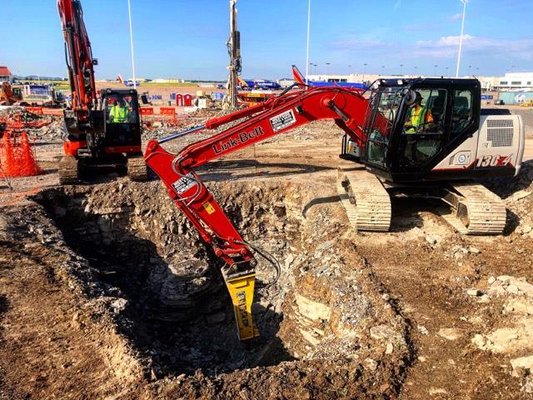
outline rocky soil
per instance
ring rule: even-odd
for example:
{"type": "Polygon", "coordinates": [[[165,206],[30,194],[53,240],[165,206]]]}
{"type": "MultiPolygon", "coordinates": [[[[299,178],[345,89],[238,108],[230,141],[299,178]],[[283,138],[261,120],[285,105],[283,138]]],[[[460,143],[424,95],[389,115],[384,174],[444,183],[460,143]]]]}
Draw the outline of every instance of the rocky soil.
{"type": "MultiPolygon", "coordinates": [[[[39,264],[46,265],[43,272],[58,292],[69,291],[79,295],[83,316],[76,310],[71,317],[66,343],[85,335],[86,330],[111,329],[118,343],[107,344],[105,364],[127,370],[127,378],[143,385],[142,389],[124,384],[124,396],[202,397],[221,398],[250,395],[256,398],[352,398],[361,395],[394,397],[398,393],[405,371],[412,358],[408,328],[377,281],[365,260],[359,256],[351,240],[337,238],[345,232],[341,207],[315,207],[302,219],[301,208],[314,196],[302,187],[276,182],[266,184],[216,184],[214,190],[245,236],[281,261],[281,277],[274,285],[258,290],[255,314],[261,338],[245,345],[237,339],[228,297],[221,287],[217,261],[201,244],[189,225],[167,200],[159,184],[127,184],[122,183],[45,191],[34,197],[38,204],[31,204],[3,217],[4,242],[19,242],[22,251],[40,254],[39,261],[21,267],[23,276],[29,272],[39,274],[39,264]],[[199,284],[197,276],[181,275],[177,267],[182,259],[192,257],[211,260],[203,281],[199,284]],[[202,286],[201,296],[189,296],[186,302],[168,302],[194,286],[202,286]]],[[[4,317],[10,321],[2,332],[3,351],[10,352],[15,344],[24,347],[19,368],[10,368],[11,358],[1,363],[8,392],[15,396],[35,395],[52,396],[58,389],[54,377],[46,373],[37,384],[29,378],[38,372],[30,366],[43,356],[29,351],[49,336],[20,336],[20,324],[31,312],[18,316],[12,309],[10,291],[5,294],[7,304],[4,317]],[[10,384],[15,376],[24,377],[22,386],[10,384]]],[[[63,368],[66,374],[81,374],[79,362],[67,361],[60,365],[50,359],[50,369],[63,368]]],[[[2,271],[8,281],[21,279],[16,268],[5,259],[2,271]]],[[[259,284],[273,279],[268,264],[259,269],[259,284]]],[[[87,355],[69,347],[68,357],[76,360],[87,355]]],[[[100,395],[102,389],[84,387],[83,394],[100,395]]],[[[82,394],[74,388],[65,388],[64,394],[77,397],[82,394]]]]}
{"type": "MultiPolygon", "coordinates": [[[[57,398],[172,399],[176,398],[311,399],[363,398],[438,399],[526,399],[532,397],[533,264],[533,162],[525,161],[519,176],[512,180],[491,180],[484,183],[503,198],[508,209],[508,229],[499,237],[467,237],[459,235],[439,217],[437,204],[401,199],[393,201],[393,225],[390,233],[354,233],[337,198],[335,169],[339,137],[332,123],[315,123],[206,166],[200,173],[245,238],[269,252],[280,262],[281,277],[269,287],[275,275],[271,264],[260,262],[254,316],[262,337],[244,345],[237,340],[230,302],[219,273],[220,264],[170,201],[158,182],[132,183],[117,175],[96,179],[88,184],[65,188],[57,187],[56,167],[61,150],[58,140],[43,140],[34,150],[46,173],[38,177],[12,180],[12,190],[0,184],[0,399],[57,398]]],[[[174,151],[199,138],[192,135],[168,146],[174,151]]],[[[156,134],[166,135],[174,127],[168,127],[156,134]]]]}

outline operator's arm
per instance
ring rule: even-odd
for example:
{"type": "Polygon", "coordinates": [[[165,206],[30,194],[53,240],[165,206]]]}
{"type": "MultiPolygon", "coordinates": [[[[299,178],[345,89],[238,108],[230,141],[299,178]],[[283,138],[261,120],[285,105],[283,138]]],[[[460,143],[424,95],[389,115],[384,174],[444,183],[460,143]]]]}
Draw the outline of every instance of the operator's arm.
{"type": "Polygon", "coordinates": [[[415,132],[415,128],[412,123],[412,116],[413,108],[409,108],[407,114],[406,119],[404,125],[404,132],[407,133],[413,133],[415,132]]]}
{"type": "Polygon", "coordinates": [[[427,109],[425,116],[425,123],[433,123],[434,121],[433,115],[430,109],[427,109]]]}

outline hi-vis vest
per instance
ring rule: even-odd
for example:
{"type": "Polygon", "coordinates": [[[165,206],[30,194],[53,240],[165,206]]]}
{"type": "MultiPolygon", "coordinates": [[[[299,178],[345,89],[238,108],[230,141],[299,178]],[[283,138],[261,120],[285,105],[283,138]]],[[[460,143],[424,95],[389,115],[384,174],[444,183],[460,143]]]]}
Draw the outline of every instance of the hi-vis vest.
{"type": "Polygon", "coordinates": [[[126,122],[127,118],[127,109],[124,107],[120,107],[115,105],[111,108],[111,112],[110,114],[113,122],[118,123],[122,123],[126,122]]]}
{"type": "Polygon", "coordinates": [[[415,107],[410,109],[409,112],[409,119],[407,125],[411,125],[411,128],[407,129],[406,132],[409,133],[414,133],[416,132],[416,128],[424,124],[426,115],[427,113],[427,109],[422,106],[418,106],[420,107],[415,107]]]}

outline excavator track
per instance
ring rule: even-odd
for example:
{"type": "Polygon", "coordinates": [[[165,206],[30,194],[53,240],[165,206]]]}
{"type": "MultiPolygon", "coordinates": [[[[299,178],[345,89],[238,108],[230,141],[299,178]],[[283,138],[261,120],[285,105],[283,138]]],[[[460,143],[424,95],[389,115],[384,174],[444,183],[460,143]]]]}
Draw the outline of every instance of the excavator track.
{"type": "Polygon", "coordinates": [[[391,203],[389,195],[377,177],[363,169],[354,169],[354,163],[342,163],[338,170],[338,175],[337,186],[338,194],[345,209],[349,220],[356,230],[361,231],[389,231],[391,222],[391,203]]]}
{"type": "Polygon", "coordinates": [[[144,158],[141,156],[133,156],[128,158],[127,163],[127,173],[131,181],[144,181],[148,180],[148,172],[146,164],[144,158]]]}
{"type": "Polygon", "coordinates": [[[443,216],[446,220],[450,224],[461,233],[472,235],[495,235],[502,234],[506,224],[506,209],[500,198],[482,185],[473,183],[451,184],[444,198],[452,207],[454,214],[443,216]]]}
{"type": "Polygon", "coordinates": [[[79,183],[79,168],[80,170],[79,160],[72,156],[63,156],[60,161],[58,170],[59,180],[60,185],[66,185],[79,183]]]}

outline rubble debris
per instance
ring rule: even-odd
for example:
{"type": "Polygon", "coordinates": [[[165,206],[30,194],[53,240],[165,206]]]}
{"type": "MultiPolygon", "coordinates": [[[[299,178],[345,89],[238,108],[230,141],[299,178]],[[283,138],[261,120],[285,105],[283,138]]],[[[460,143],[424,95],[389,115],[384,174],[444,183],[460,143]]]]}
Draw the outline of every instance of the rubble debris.
{"type": "MultiPolygon", "coordinates": [[[[208,396],[210,387],[217,386],[219,394],[234,395],[236,388],[253,388],[253,393],[282,393],[298,398],[302,378],[311,397],[327,389],[332,393],[346,393],[351,397],[370,392],[391,396],[395,393],[410,355],[406,339],[407,326],[377,289],[368,272],[369,266],[338,238],[336,222],[326,210],[311,210],[305,220],[301,216],[302,204],[317,195],[297,185],[229,182],[211,183],[216,196],[224,200],[224,207],[250,240],[261,238],[262,245],[278,259],[288,261],[282,264],[282,276],[276,285],[261,290],[255,311],[262,337],[253,347],[244,348],[235,334],[231,311],[220,279],[216,257],[210,256],[187,221],[163,195],[163,190],[157,182],[145,184],[116,182],[103,185],[58,188],[42,192],[36,198],[53,219],[49,230],[43,223],[47,218],[38,206],[33,205],[22,214],[31,229],[16,233],[22,242],[30,242],[32,237],[39,237],[33,244],[69,254],[69,260],[55,266],[73,287],[81,288],[98,308],[99,319],[110,318],[149,378],[161,394],[172,397],[188,397],[192,386],[202,388],[201,393],[208,396]],[[198,295],[196,300],[187,302],[185,294],[198,295]],[[198,260],[208,260],[208,268],[197,264],[198,260]],[[179,262],[186,255],[197,261],[179,262]],[[261,369],[261,380],[257,380],[257,369],[261,369]],[[62,230],[54,231],[54,223],[62,230]]],[[[70,318],[68,323],[77,329],[89,322],[80,314],[70,318]]],[[[268,281],[270,271],[259,268],[261,280],[268,281]]]]}

